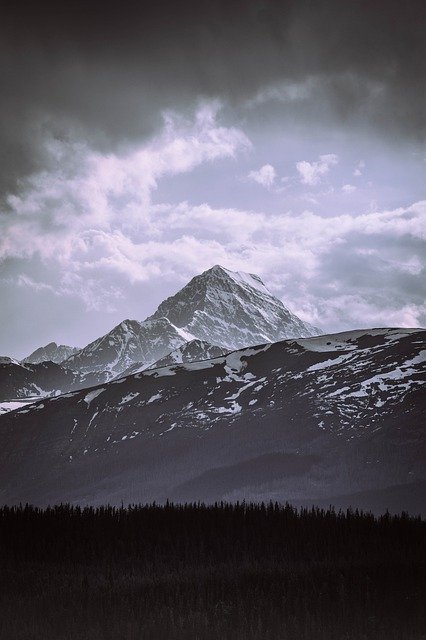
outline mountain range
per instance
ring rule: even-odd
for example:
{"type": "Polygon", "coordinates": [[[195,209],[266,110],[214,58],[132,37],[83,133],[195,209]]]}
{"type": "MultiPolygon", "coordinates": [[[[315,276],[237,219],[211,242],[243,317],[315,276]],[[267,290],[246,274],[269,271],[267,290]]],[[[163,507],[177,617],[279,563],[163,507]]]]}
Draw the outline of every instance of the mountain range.
{"type": "Polygon", "coordinates": [[[126,319],[105,335],[100,337],[81,349],[51,343],[36,350],[21,363],[23,370],[10,368],[8,373],[6,362],[0,374],[0,401],[7,401],[39,394],[50,395],[74,389],[76,384],[88,386],[96,381],[110,380],[127,372],[139,370],[152,366],[172,352],[181,353],[183,361],[203,359],[234,349],[261,342],[272,342],[289,337],[318,335],[320,331],[299,319],[286,308],[282,302],[271,294],[257,275],[233,272],[217,265],[192,279],[176,294],[163,302],[154,314],[143,321],[126,319]],[[51,361],[60,365],[63,370],[76,372],[73,376],[57,369],[57,380],[53,376],[55,369],[30,369],[27,364],[39,364],[45,361],[51,361]]]}
{"type": "Polygon", "coordinates": [[[195,277],[175,295],[162,302],[155,313],[142,322],[134,320],[125,320],[105,335],[99,338],[65,360],[63,366],[84,372],[93,371],[107,371],[112,379],[136,363],[140,366],[149,366],[187,342],[197,339],[230,350],[262,342],[272,342],[290,337],[319,335],[320,331],[292,314],[283,303],[271,294],[258,276],[230,271],[218,265],[195,277]]]}
{"type": "MultiPolygon", "coordinates": [[[[29,502],[40,505],[62,502],[89,504],[155,501],[288,500],[295,504],[360,508],[425,513],[426,460],[425,415],[425,331],[418,329],[368,329],[324,335],[289,312],[255,275],[232,272],[217,266],[192,279],[182,290],[162,303],[146,321],[125,320],[107,334],[72,354],[59,364],[50,361],[37,363],[21,362],[6,357],[0,359],[0,392],[5,412],[0,417],[0,503],[29,502]]],[[[44,353],[55,354],[57,347],[48,345],[44,353]]],[[[44,357],[41,349],[30,357],[44,357]]]]}
{"type": "Polygon", "coordinates": [[[107,376],[101,372],[89,372],[85,374],[70,369],[66,369],[52,361],[48,361],[32,364],[5,358],[0,358],[0,402],[8,402],[12,400],[35,399],[51,395],[55,396],[67,391],[83,388],[105,381],[107,376]]]}
{"type": "Polygon", "coordinates": [[[78,348],[65,345],[57,345],[56,342],[51,342],[45,346],[37,349],[28,356],[23,359],[23,363],[38,364],[42,362],[49,361],[59,364],[66,359],[78,351],[78,348]]]}
{"type": "Polygon", "coordinates": [[[0,419],[0,501],[5,503],[30,502],[43,505],[61,501],[83,504],[159,501],[269,500],[290,501],[296,504],[350,505],[382,511],[386,508],[424,512],[425,479],[424,389],[425,331],[402,329],[375,329],[265,344],[239,350],[212,359],[151,369],[97,386],[42,401],[3,415],[0,419]]]}

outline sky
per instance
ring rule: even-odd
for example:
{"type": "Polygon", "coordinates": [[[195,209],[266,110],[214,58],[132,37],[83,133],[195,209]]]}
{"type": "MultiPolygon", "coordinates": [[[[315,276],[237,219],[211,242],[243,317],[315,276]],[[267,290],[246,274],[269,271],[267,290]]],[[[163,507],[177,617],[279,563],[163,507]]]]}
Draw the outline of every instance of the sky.
{"type": "Polygon", "coordinates": [[[416,0],[358,0],[309,2],[305,0],[214,0],[100,3],[7,2],[0,27],[0,354],[21,358],[50,341],[82,347],[126,318],[144,319],[195,275],[215,265],[259,274],[267,286],[292,312],[326,332],[377,326],[426,326],[425,242],[426,230],[426,5],[416,0]]]}

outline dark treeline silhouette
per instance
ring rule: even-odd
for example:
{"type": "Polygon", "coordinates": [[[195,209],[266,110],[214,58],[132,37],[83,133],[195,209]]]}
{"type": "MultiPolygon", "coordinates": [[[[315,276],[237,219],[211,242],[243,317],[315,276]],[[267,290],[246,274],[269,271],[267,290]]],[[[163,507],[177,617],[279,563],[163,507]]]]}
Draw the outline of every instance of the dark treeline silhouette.
{"type": "Polygon", "coordinates": [[[315,509],[297,511],[288,505],[218,504],[207,506],[201,504],[86,508],[64,505],[43,509],[25,506],[0,508],[0,640],[161,640],[172,639],[287,640],[418,640],[426,638],[426,622],[424,610],[426,522],[406,515],[378,517],[353,511],[338,512],[315,509]]]}

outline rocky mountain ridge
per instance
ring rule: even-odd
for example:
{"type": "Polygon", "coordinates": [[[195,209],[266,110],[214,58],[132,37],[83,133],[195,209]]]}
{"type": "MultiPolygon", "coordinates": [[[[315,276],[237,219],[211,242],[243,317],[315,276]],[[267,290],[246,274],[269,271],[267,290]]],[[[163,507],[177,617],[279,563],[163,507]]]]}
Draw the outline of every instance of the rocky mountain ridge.
{"type": "Polygon", "coordinates": [[[49,361],[59,364],[75,353],[77,353],[79,349],[76,347],[71,347],[67,345],[57,345],[56,342],[51,342],[45,346],[37,349],[21,361],[25,363],[38,364],[42,362],[49,361]]]}
{"type": "Polygon", "coordinates": [[[42,362],[34,364],[15,361],[0,361],[0,402],[7,403],[13,400],[24,400],[31,398],[59,395],[66,392],[87,387],[105,381],[107,377],[102,373],[92,372],[85,374],[63,367],[51,361],[42,362]]]}
{"type": "Polygon", "coordinates": [[[144,321],[126,320],[67,359],[64,366],[86,373],[90,371],[106,371],[111,380],[137,363],[139,367],[150,366],[185,343],[197,339],[222,348],[227,351],[262,342],[272,342],[291,337],[305,337],[317,335],[322,332],[298,318],[270,293],[257,275],[233,272],[218,265],[195,277],[176,294],[160,304],[156,312],[144,321]]]}
{"type": "Polygon", "coordinates": [[[205,360],[220,356],[228,351],[224,348],[213,345],[198,339],[194,339],[186,342],[182,345],[159,360],[152,364],[147,366],[142,362],[136,363],[120,374],[119,378],[134,374],[139,373],[143,370],[157,368],[170,365],[205,360]]]}
{"type": "Polygon", "coordinates": [[[175,500],[289,500],[296,504],[344,504],[383,511],[387,508],[422,511],[426,476],[425,394],[425,331],[404,329],[373,329],[265,344],[240,350],[210,360],[160,367],[16,410],[0,417],[0,500],[5,503],[30,502],[42,504],[64,501],[84,503],[109,503],[175,500]]]}

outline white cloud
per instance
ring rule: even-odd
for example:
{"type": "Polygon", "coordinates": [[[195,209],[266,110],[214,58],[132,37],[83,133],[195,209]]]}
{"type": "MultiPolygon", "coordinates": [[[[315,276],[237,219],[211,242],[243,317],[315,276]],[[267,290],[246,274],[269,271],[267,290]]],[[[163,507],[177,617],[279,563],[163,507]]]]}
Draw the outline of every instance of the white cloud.
{"type": "Polygon", "coordinates": [[[342,191],[347,194],[353,193],[356,189],[356,187],[350,184],[346,184],[342,186],[342,191]]]}
{"type": "Polygon", "coordinates": [[[268,189],[272,188],[276,179],[277,175],[274,167],[269,164],[265,164],[257,171],[249,171],[248,178],[268,189]]]}
{"type": "Polygon", "coordinates": [[[174,282],[176,289],[194,275],[218,263],[233,269],[259,273],[292,310],[324,329],[338,330],[357,326],[420,325],[424,307],[424,294],[412,293],[416,289],[421,291],[425,266],[423,246],[426,240],[426,202],[419,202],[410,207],[355,216],[346,214],[326,218],[308,211],[299,216],[286,213],[275,215],[236,209],[220,209],[204,204],[196,206],[183,202],[178,205],[164,204],[152,206],[147,217],[155,231],[148,234],[129,234],[117,229],[87,232],[81,239],[86,249],[75,251],[65,266],[60,256],[55,257],[61,274],[56,289],[60,295],[78,295],[89,309],[113,309],[120,298],[129,296],[134,285],[155,282],[160,288],[165,280],[174,282]]]}
{"type": "Polygon", "coordinates": [[[319,80],[313,77],[308,78],[297,82],[292,82],[286,81],[278,83],[274,83],[267,86],[258,91],[256,95],[245,104],[249,107],[253,107],[271,101],[275,101],[283,103],[289,103],[302,101],[312,96],[313,92],[318,88],[319,80]]]}
{"type": "Polygon", "coordinates": [[[54,287],[51,285],[43,282],[37,281],[25,274],[19,274],[16,278],[14,282],[20,287],[26,287],[31,289],[37,292],[44,291],[48,291],[51,293],[55,294],[57,293],[54,287]]]}
{"type": "Polygon", "coordinates": [[[365,166],[365,162],[362,160],[360,160],[360,161],[355,168],[353,172],[353,176],[358,177],[360,177],[363,173],[365,166]]]}
{"type": "Polygon", "coordinates": [[[302,161],[296,163],[296,168],[299,173],[301,183],[314,186],[320,183],[323,177],[329,172],[330,168],[338,163],[338,156],[335,154],[326,154],[320,156],[318,161],[314,162],[302,161]]]}
{"type": "Polygon", "coordinates": [[[214,103],[200,106],[193,120],[188,121],[172,113],[166,114],[164,128],[161,134],[140,148],[119,156],[112,154],[103,156],[80,143],[71,144],[55,142],[50,150],[57,163],[57,170],[35,174],[29,178],[20,195],[8,197],[9,210],[0,214],[0,258],[13,257],[28,257],[37,253],[45,258],[59,257],[66,263],[76,254],[89,254],[93,248],[93,240],[101,230],[106,233],[120,231],[134,234],[139,230],[148,236],[156,231],[155,223],[150,215],[151,197],[160,179],[193,170],[196,166],[222,158],[233,157],[242,149],[250,147],[250,142],[241,130],[231,127],[222,127],[217,123],[218,105],[214,103]]]}
{"type": "MultiPolygon", "coordinates": [[[[140,148],[121,155],[102,156],[82,144],[56,143],[51,151],[57,159],[56,170],[32,176],[19,197],[9,198],[9,209],[0,219],[0,256],[21,259],[16,284],[57,296],[78,297],[88,309],[110,310],[125,306],[137,287],[154,286],[160,288],[166,279],[176,289],[195,274],[217,263],[235,269],[259,273],[271,287],[296,313],[325,329],[394,324],[419,324],[424,312],[424,254],[422,248],[426,239],[426,201],[390,211],[371,211],[359,216],[346,214],[326,217],[307,211],[298,216],[286,211],[272,214],[229,207],[214,207],[207,204],[154,202],[152,197],[159,180],[192,170],[204,163],[235,156],[251,146],[242,130],[219,125],[217,105],[201,107],[191,121],[169,114],[161,134],[140,148]],[[21,267],[32,256],[46,266],[41,277],[21,267]]],[[[303,162],[297,166],[303,184],[317,184],[338,161],[336,154],[326,154],[313,163],[303,162]]],[[[278,180],[272,165],[264,165],[255,174],[268,189],[278,180]]]]}
{"type": "Polygon", "coordinates": [[[119,275],[132,283],[167,278],[183,283],[195,274],[218,262],[235,269],[258,272],[293,309],[307,319],[324,327],[341,328],[382,324],[405,324],[410,316],[410,324],[418,325],[423,308],[419,300],[410,299],[404,290],[413,278],[420,284],[424,261],[419,247],[426,239],[426,201],[408,208],[356,216],[344,215],[325,218],[307,211],[299,217],[290,214],[270,215],[234,209],[215,209],[206,204],[194,207],[187,203],[159,206],[152,212],[157,224],[157,237],[138,241],[120,233],[101,233],[93,240],[94,250],[91,261],[81,266],[82,274],[110,274],[109,279],[119,275]]]}

